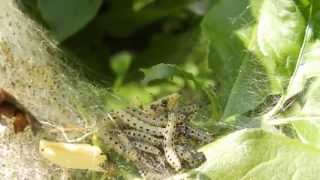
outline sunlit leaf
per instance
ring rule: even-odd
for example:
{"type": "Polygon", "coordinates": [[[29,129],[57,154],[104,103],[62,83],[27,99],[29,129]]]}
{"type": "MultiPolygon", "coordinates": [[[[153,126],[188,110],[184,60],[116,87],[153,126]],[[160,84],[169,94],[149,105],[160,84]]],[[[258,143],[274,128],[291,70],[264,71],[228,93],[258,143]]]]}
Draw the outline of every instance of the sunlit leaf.
{"type": "Polygon", "coordinates": [[[293,179],[306,180],[317,179],[320,175],[320,151],[312,146],[305,145],[296,140],[291,139],[281,135],[269,133],[259,129],[253,129],[249,130],[245,129],[240,131],[235,132],[212,143],[207,145],[199,150],[205,153],[207,160],[202,166],[186,174],[177,176],[177,178],[183,176],[188,176],[189,178],[208,179],[231,180],[236,180],[241,179],[245,180],[250,179],[265,180],[276,179],[274,180],[293,179]]]}
{"type": "Polygon", "coordinates": [[[208,59],[210,66],[213,71],[214,77],[221,86],[216,90],[224,110],[222,119],[226,119],[233,116],[241,114],[254,109],[269,95],[281,93],[285,87],[288,79],[294,68],[294,64],[298,55],[300,45],[304,29],[304,20],[299,10],[293,1],[288,0],[274,1],[249,1],[243,0],[235,2],[230,0],[221,1],[209,11],[204,20],[202,26],[205,35],[208,39],[209,52],[208,59]],[[270,31],[264,30],[273,27],[270,31]]]}

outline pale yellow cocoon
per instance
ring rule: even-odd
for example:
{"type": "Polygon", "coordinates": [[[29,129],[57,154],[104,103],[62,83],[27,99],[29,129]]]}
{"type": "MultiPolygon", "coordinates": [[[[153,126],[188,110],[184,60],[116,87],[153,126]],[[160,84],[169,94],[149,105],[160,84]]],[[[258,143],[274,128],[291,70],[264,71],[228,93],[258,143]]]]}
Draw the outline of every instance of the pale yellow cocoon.
{"type": "Polygon", "coordinates": [[[39,150],[42,156],[49,160],[51,162],[55,164],[65,168],[80,169],[85,169],[97,171],[104,171],[102,167],[101,167],[106,159],[106,155],[102,155],[102,151],[99,147],[88,144],[75,144],[71,143],[53,142],[48,141],[44,140],[41,140],[39,146],[39,150]]]}

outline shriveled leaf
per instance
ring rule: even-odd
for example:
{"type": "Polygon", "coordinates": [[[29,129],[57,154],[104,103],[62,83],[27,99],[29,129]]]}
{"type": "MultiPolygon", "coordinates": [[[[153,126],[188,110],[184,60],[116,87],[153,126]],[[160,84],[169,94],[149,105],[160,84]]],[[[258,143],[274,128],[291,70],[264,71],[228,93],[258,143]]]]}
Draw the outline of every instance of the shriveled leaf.
{"type": "Polygon", "coordinates": [[[106,159],[106,155],[102,155],[102,151],[99,147],[88,144],[75,144],[59,142],[54,142],[43,140],[41,140],[39,146],[39,150],[42,156],[50,161],[55,164],[65,168],[80,169],[87,169],[97,171],[104,171],[102,166],[106,159]]]}
{"type": "Polygon", "coordinates": [[[318,179],[320,170],[320,151],[312,146],[306,145],[281,135],[269,133],[259,129],[253,129],[249,130],[245,129],[240,131],[235,132],[217,141],[207,145],[199,150],[205,153],[207,160],[202,166],[188,173],[179,176],[177,177],[186,176],[193,178],[208,179],[231,180],[246,179],[268,180],[272,179],[276,180],[293,179],[305,180],[318,179]]]}
{"type": "Polygon", "coordinates": [[[77,32],[87,24],[97,13],[102,2],[102,0],[67,0],[69,1],[61,0],[53,0],[55,1],[47,0],[38,0],[38,7],[40,11],[42,17],[46,22],[54,34],[56,38],[60,41],[62,41],[77,32]]]}
{"type": "Polygon", "coordinates": [[[25,128],[29,125],[30,125],[32,130],[34,134],[39,131],[39,130],[41,126],[40,122],[35,118],[33,114],[26,109],[22,104],[20,104],[16,98],[4,90],[0,88],[0,116],[3,115],[9,118],[13,118],[14,119],[13,124],[15,134],[16,133],[23,132],[25,128]]]}

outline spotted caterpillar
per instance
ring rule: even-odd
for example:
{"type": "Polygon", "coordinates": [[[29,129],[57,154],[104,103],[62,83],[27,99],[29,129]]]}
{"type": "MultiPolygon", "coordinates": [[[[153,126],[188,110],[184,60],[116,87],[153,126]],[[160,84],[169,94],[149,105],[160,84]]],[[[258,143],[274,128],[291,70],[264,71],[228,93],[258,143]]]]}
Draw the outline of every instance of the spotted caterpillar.
{"type": "Polygon", "coordinates": [[[185,130],[185,136],[189,137],[198,141],[203,144],[209,143],[213,141],[213,139],[212,135],[206,132],[199,129],[194,128],[189,125],[186,125],[184,126],[185,130]]]}
{"type": "Polygon", "coordinates": [[[124,133],[130,138],[137,140],[143,141],[151,144],[157,146],[161,146],[162,144],[162,140],[155,137],[146,133],[134,130],[124,130],[123,133],[124,133]]]}
{"type": "Polygon", "coordinates": [[[165,127],[167,123],[167,113],[159,115],[160,116],[155,116],[155,115],[148,113],[150,114],[145,113],[141,110],[136,108],[127,108],[126,111],[136,117],[140,120],[150,124],[154,126],[161,127],[165,127]]]}
{"type": "Polygon", "coordinates": [[[127,158],[128,160],[133,161],[137,161],[138,159],[138,154],[134,148],[132,148],[132,147],[125,138],[125,137],[118,136],[119,134],[114,133],[110,134],[109,132],[105,132],[104,135],[103,139],[105,144],[111,149],[112,149],[117,153],[127,158]]]}
{"type": "Polygon", "coordinates": [[[129,114],[122,110],[118,110],[114,112],[113,113],[111,113],[115,115],[111,117],[118,119],[117,118],[117,117],[124,123],[131,127],[132,128],[136,129],[143,132],[148,133],[152,135],[158,136],[162,136],[162,133],[163,129],[159,127],[157,127],[147,124],[142,121],[139,120],[135,117],[130,114],[129,114]]]}
{"type": "Polygon", "coordinates": [[[117,153],[122,156],[127,158],[127,160],[131,161],[136,163],[140,170],[142,170],[146,172],[154,172],[159,171],[153,164],[138,152],[135,148],[127,138],[121,131],[113,131],[110,133],[108,132],[104,133],[104,142],[109,148],[114,150],[117,153]]]}
{"type": "Polygon", "coordinates": [[[191,104],[189,105],[183,106],[177,110],[177,113],[182,114],[184,114],[186,117],[188,121],[193,120],[195,118],[196,114],[198,111],[199,110],[199,106],[196,104],[191,104]]]}
{"type": "Polygon", "coordinates": [[[153,146],[149,144],[137,141],[132,141],[132,144],[138,149],[145,152],[157,155],[161,155],[159,154],[161,153],[159,149],[154,146],[153,146]]]}
{"type": "Polygon", "coordinates": [[[153,115],[157,116],[162,113],[167,112],[169,111],[167,110],[172,110],[176,108],[178,101],[178,100],[180,97],[181,96],[177,93],[175,93],[170,95],[169,95],[162,98],[150,104],[146,107],[143,107],[142,109],[145,114],[153,115]]]}
{"type": "Polygon", "coordinates": [[[177,118],[175,113],[169,113],[168,118],[168,122],[163,135],[164,137],[164,148],[165,156],[169,164],[177,171],[179,171],[181,168],[181,163],[175,150],[174,140],[175,132],[176,128],[177,118]]]}
{"type": "MultiPolygon", "coordinates": [[[[163,127],[165,127],[166,126],[168,117],[167,113],[163,114],[157,116],[144,113],[142,110],[135,108],[127,108],[126,111],[127,112],[136,117],[140,120],[150,124],[154,126],[163,127]]],[[[192,105],[188,105],[178,109],[177,113],[180,114],[182,114],[186,116],[188,120],[190,120],[194,119],[195,114],[199,108],[200,107],[194,104],[192,105]]]]}
{"type": "Polygon", "coordinates": [[[206,159],[203,153],[199,152],[196,151],[191,148],[184,145],[176,145],[176,151],[179,157],[183,160],[187,162],[191,168],[194,168],[198,166],[206,160],[206,159]]]}

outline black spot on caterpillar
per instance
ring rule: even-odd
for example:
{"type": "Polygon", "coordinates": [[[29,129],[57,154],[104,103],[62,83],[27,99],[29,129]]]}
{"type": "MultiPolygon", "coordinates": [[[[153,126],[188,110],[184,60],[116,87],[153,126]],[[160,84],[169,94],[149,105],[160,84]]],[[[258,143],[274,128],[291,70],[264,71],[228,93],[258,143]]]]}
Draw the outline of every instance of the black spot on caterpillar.
{"type": "Polygon", "coordinates": [[[161,153],[159,149],[154,146],[153,146],[149,144],[137,141],[132,141],[133,146],[134,146],[139,150],[149,153],[156,155],[159,155],[161,153]]]}
{"type": "Polygon", "coordinates": [[[174,140],[175,132],[176,128],[177,118],[175,113],[169,113],[168,118],[168,123],[165,129],[165,132],[168,132],[163,134],[164,138],[164,148],[165,156],[169,164],[177,171],[179,171],[181,168],[181,163],[175,150],[174,140]]]}
{"type": "Polygon", "coordinates": [[[128,137],[136,140],[143,141],[156,146],[161,146],[162,144],[162,140],[146,133],[135,130],[124,130],[123,133],[125,133],[128,137]]]}
{"type": "Polygon", "coordinates": [[[153,126],[148,124],[144,122],[139,120],[135,117],[130,114],[129,114],[122,110],[117,110],[116,112],[115,110],[115,115],[120,118],[123,123],[125,123],[132,128],[136,129],[143,132],[158,136],[162,136],[162,128],[153,126]]]}

